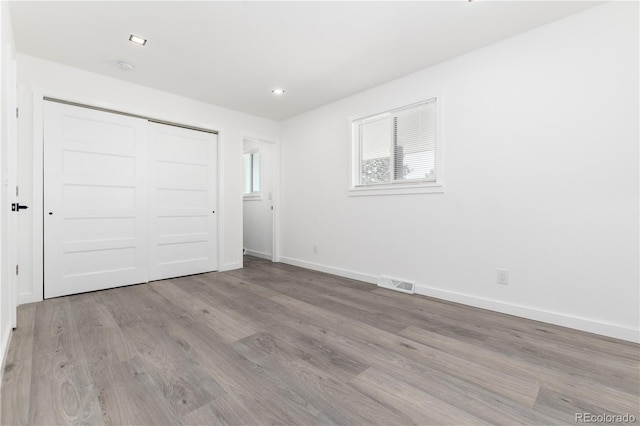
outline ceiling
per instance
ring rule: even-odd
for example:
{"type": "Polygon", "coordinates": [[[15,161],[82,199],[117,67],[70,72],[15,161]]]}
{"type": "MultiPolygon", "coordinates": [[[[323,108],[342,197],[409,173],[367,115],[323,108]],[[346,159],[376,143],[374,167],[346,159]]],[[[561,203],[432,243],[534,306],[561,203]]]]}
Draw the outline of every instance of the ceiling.
{"type": "Polygon", "coordinates": [[[298,2],[233,1],[107,1],[66,2],[58,1],[14,1],[9,4],[17,51],[104,75],[278,121],[430,66],[467,52],[594,6],[599,3],[588,1],[515,1],[456,0],[452,1],[329,2],[317,1],[298,2]],[[136,45],[127,40],[131,33],[149,39],[146,46],[136,45]],[[121,71],[116,64],[120,59],[135,65],[134,71],[121,71]],[[279,97],[270,93],[274,87],[282,87],[287,92],[279,97]]]}

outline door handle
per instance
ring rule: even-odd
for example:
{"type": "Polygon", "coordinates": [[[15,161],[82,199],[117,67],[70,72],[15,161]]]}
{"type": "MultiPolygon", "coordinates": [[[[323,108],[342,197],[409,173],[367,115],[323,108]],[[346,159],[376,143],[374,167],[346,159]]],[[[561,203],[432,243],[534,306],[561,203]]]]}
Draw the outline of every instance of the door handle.
{"type": "Polygon", "coordinates": [[[28,206],[21,205],[18,203],[12,203],[11,206],[11,211],[12,211],[16,212],[24,209],[28,209],[28,206]]]}

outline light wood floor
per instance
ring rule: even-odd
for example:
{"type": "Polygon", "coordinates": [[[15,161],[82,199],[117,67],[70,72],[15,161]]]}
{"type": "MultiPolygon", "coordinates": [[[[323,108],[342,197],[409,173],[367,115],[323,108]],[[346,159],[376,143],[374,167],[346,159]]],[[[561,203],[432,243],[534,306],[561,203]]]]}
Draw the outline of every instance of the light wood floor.
{"type": "Polygon", "coordinates": [[[213,273],[48,300],[19,307],[18,327],[12,338],[1,387],[1,425],[118,424],[122,425],[209,424],[351,425],[460,424],[575,424],[575,413],[631,413],[639,419],[639,346],[598,336],[436,300],[379,289],[372,285],[249,257],[243,270],[213,273]]]}

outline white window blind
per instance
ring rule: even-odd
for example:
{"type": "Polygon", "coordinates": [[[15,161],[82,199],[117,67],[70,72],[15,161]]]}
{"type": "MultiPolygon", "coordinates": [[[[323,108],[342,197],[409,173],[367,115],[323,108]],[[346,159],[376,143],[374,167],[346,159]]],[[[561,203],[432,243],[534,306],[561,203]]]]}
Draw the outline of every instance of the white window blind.
{"type": "Polygon", "coordinates": [[[354,186],[363,186],[400,183],[409,181],[422,182],[436,182],[436,98],[424,102],[355,121],[358,149],[358,172],[354,186]]]}
{"type": "Polygon", "coordinates": [[[250,194],[260,192],[260,153],[256,151],[257,152],[248,152],[243,154],[244,170],[244,194],[250,194]]]}
{"type": "Polygon", "coordinates": [[[252,192],[260,192],[260,153],[255,151],[252,155],[252,171],[251,175],[252,181],[252,192]]]}
{"type": "Polygon", "coordinates": [[[244,193],[247,194],[251,193],[252,184],[251,173],[252,175],[251,159],[251,153],[243,153],[244,173],[244,193]]]}

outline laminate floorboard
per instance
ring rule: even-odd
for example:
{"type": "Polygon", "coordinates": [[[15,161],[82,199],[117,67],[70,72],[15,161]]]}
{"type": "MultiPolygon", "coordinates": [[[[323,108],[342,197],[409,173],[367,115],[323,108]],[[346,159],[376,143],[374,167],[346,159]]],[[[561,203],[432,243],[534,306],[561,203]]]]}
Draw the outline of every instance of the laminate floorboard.
{"type": "MultiPolygon", "coordinates": [[[[459,404],[471,407],[482,416],[493,418],[507,418],[502,424],[511,424],[521,415],[509,417],[503,413],[510,412],[511,399],[488,393],[482,389],[467,382],[458,381],[455,387],[450,385],[458,380],[446,373],[442,373],[430,367],[419,364],[401,355],[391,345],[384,349],[375,338],[376,330],[372,339],[371,329],[355,334],[352,329],[345,334],[340,333],[342,319],[329,312],[321,311],[316,316],[313,309],[301,309],[296,300],[281,295],[274,296],[272,301],[282,297],[281,304],[261,300],[259,314],[265,322],[277,321],[279,325],[270,327],[272,333],[276,333],[283,340],[295,339],[294,346],[308,354],[305,358],[323,361],[324,355],[330,355],[330,366],[359,363],[360,373],[367,364],[377,366],[382,369],[393,369],[395,374],[400,375],[416,386],[426,385],[425,390],[435,395],[443,395],[459,404]],[[293,310],[289,305],[293,302],[293,310]]],[[[226,296],[207,286],[205,292],[198,291],[200,284],[187,287],[190,291],[209,303],[233,306],[237,302],[232,299],[225,300],[226,296]]],[[[476,375],[474,364],[469,364],[471,375],[476,375]]],[[[244,289],[250,289],[251,285],[244,282],[244,289]]],[[[252,296],[240,302],[251,302],[252,296]]],[[[532,393],[529,397],[529,403],[534,399],[532,393]]],[[[257,312],[249,306],[249,312],[257,312]]],[[[400,350],[408,349],[400,346],[400,350]]]]}
{"type": "Polygon", "coordinates": [[[2,378],[2,387],[0,387],[0,425],[9,424],[28,424],[30,416],[29,409],[31,380],[35,311],[36,305],[32,304],[19,308],[17,315],[17,321],[22,327],[15,329],[12,339],[12,344],[10,345],[2,378]],[[12,407],[8,410],[2,410],[2,407],[12,407]]]}
{"type": "Polygon", "coordinates": [[[31,374],[30,401],[36,400],[39,404],[30,404],[29,417],[29,424],[35,425],[44,424],[76,424],[97,425],[103,423],[97,393],[90,376],[86,358],[80,340],[75,320],[71,308],[69,298],[58,298],[36,306],[31,374]]]}
{"type": "Polygon", "coordinates": [[[223,273],[210,273],[48,300],[18,307],[18,327],[13,333],[0,386],[0,425],[264,425],[461,425],[465,424],[538,425],[575,424],[576,413],[634,415],[640,423],[640,345],[430,298],[401,294],[354,280],[245,256],[245,268],[223,273]]]}
{"type": "MultiPolygon", "coordinates": [[[[293,281],[300,284],[317,287],[325,297],[338,298],[344,303],[351,303],[364,299],[364,306],[379,312],[391,308],[403,309],[404,313],[417,321],[421,318],[429,323],[439,320],[444,321],[448,329],[457,330],[468,339],[478,332],[480,341],[489,337],[485,332],[491,330],[492,337],[496,330],[508,333],[510,338],[546,338],[537,341],[543,343],[579,346],[581,350],[575,353],[587,351],[594,353],[601,351],[608,358],[613,354],[619,355],[619,359],[627,357],[634,361],[640,361],[640,355],[636,345],[618,340],[568,329],[560,328],[547,324],[506,315],[496,315],[491,311],[470,307],[461,312],[458,304],[426,297],[407,299],[405,294],[393,292],[354,280],[338,277],[315,271],[302,275],[297,272],[299,268],[285,264],[272,264],[266,263],[250,269],[239,269],[228,273],[240,277],[255,277],[256,282],[273,283],[293,281]],[[560,334],[556,335],[556,330],[563,330],[560,334]],[[431,303],[423,303],[427,299],[431,303]]],[[[441,333],[449,331],[442,328],[441,333]]]]}

